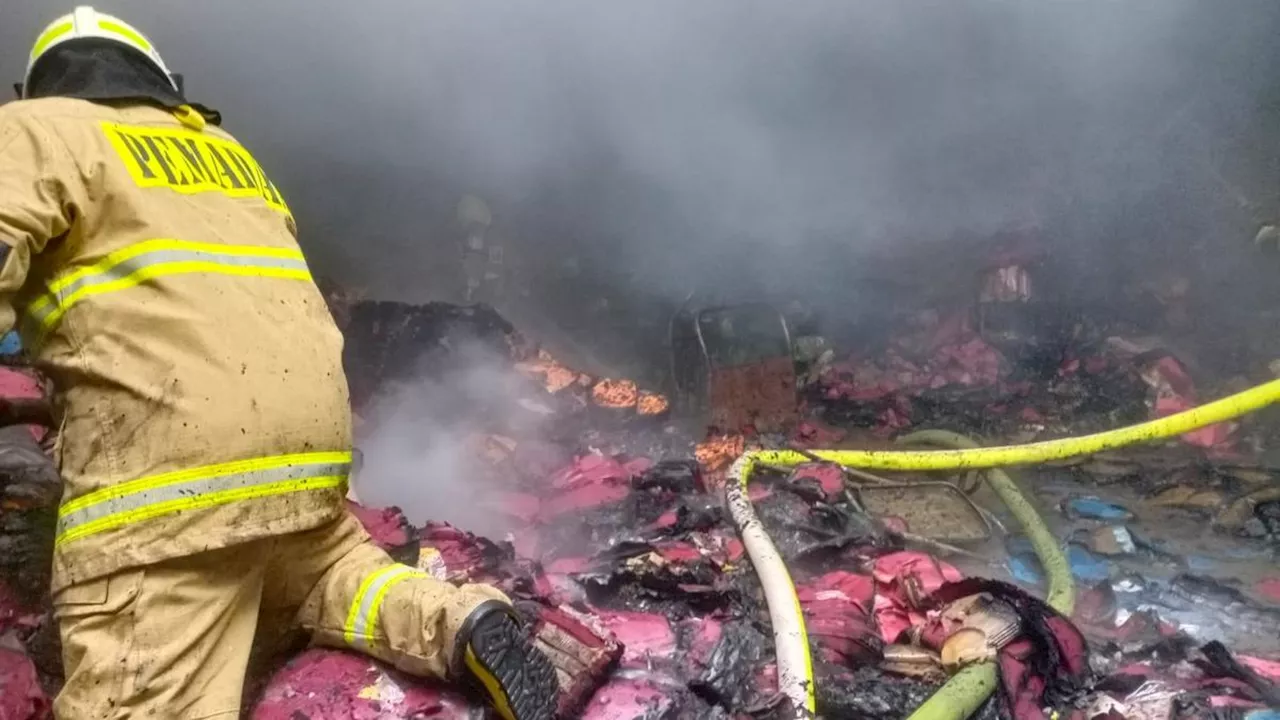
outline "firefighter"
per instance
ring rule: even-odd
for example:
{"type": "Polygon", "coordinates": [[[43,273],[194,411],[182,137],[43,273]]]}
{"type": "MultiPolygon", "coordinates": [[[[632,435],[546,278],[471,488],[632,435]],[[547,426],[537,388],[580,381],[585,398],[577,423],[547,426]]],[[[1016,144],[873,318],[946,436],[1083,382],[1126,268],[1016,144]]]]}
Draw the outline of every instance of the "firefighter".
{"type": "Polygon", "coordinates": [[[54,705],[60,718],[236,718],[258,619],[284,617],[302,625],[317,644],[359,650],[408,672],[477,684],[505,719],[551,718],[557,690],[556,670],[526,637],[507,597],[488,585],[452,586],[393,560],[375,546],[344,505],[351,451],[351,417],[340,358],[341,339],[297,244],[295,223],[280,191],[251,153],[221,128],[218,113],[187,101],[182,87],[145,35],[118,18],[82,7],[50,24],[34,44],[19,101],[0,107],[0,334],[17,323],[30,352],[54,383],[60,435],[55,453],[62,484],[53,552],[52,598],[63,644],[66,683],[54,705]]]}
{"type": "Polygon", "coordinates": [[[473,195],[464,195],[457,205],[457,222],[463,238],[461,249],[463,276],[466,285],[463,291],[463,301],[468,304],[479,303],[498,305],[504,298],[506,275],[504,246],[494,239],[491,228],[493,217],[488,205],[481,199],[473,195]]]}

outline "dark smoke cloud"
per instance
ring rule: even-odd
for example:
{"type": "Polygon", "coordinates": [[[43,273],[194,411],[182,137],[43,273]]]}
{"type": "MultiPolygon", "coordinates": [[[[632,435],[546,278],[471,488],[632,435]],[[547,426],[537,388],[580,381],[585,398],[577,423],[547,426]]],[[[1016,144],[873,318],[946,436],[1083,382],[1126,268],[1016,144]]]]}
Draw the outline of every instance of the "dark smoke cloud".
{"type": "MultiPolygon", "coordinates": [[[[1106,287],[1120,270],[1179,253],[1242,254],[1257,208],[1243,211],[1224,193],[1223,180],[1253,198],[1273,199],[1274,148],[1245,142],[1274,108],[1280,5],[1272,0],[1034,0],[807,0],[803,3],[721,0],[606,3],[570,0],[304,2],[297,0],[156,3],[142,0],[104,0],[99,8],[121,14],[149,32],[197,97],[225,110],[229,125],[279,179],[298,214],[315,265],[386,297],[431,298],[456,275],[452,207],[464,191],[490,198],[498,220],[494,229],[534,273],[558,271],[568,253],[617,295],[668,301],[695,287],[841,288],[841,300],[858,299],[869,258],[937,247],[958,232],[981,233],[1034,220],[1047,229],[1057,251],[1106,287]]],[[[0,30],[0,70],[17,77],[29,39],[60,8],[42,0],[10,0],[0,30]]]]}

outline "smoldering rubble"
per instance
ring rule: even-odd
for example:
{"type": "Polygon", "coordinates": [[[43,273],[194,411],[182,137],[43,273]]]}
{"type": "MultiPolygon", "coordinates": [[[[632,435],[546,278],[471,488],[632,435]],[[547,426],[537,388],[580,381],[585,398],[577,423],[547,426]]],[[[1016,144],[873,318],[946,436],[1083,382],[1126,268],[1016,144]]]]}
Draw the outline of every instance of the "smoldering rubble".
{"type": "MultiPolygon", "coordinates": [[[[493,582],[512,597],[545,651],[556,652],[555,638],[571,635],[584,673],[561,693],[563,715],[598,720],[789,716],[779,688],[774,638],[759,579],[723,501],[729,463],[749,448],[877,447],[919,428],[947,428],[998,443],[1068,436],[1174,413],[1232,389],[1234,383],[1197,371],[1154,338],[1115,335],[1100,323],[1061,328],[1016,320],[1033,306],[1026,256],[995,253],[975,305],[953,303],[916,311],[879,343],[845,348],[814,332],[794,338],[793,407],[773,419],[724,411],[715,427],[689,421],[698,399],[663,393],[626,378],[593,376],[560,361],[488,307],[362,301],[344,310],[348,368],[364,460],[354,479],[352,509],[380,545],[402,562],[450,582],[493,582]],[[394,488],[412,515],[369,498],[395,497],[394,488]],[[449,486],[479,489],[447,498],[449,486]]],[[[1047,718],[1260,718],[1280,700],[1280,578],[1273,569],[1280,544],[1280,493],[1264,452],[1276,442],[1270,424],[1246,419],[1201,430],[1163,445],[1113,452],[1019,472],[1018,478],[1065,548],[1077,588],[1074,612],[1064,617],[1042,601],[1047,576],[1025,535],[978,475],[945,473],[878,476],[817,461],[793,469],[764,467],[753,476],[750,497],[795,581],[813,659],[817,710],[820,717],[907,718],[960,668],[991,660],[998,669],[999,686],[980,717],[1047,718]]],[[[414,679],[359,655],[306,646],[303,638],[288,651],[258,658],[246,684],[245,715],[262,720],[312,718],[474,718],[482,707],[463,690],[414,679]]],[[[37,518],[6,507],[3,611],[0,617],[4,717],[41,718],[59,684],[58,650],[40,575],[29,560],[37,518]]],[[[722,322],[716,361],[769,363],[769,349],[722,322]]],[[[39,398],[41,383],[21,364],[5,370],[7,396],[39,398]]]]}

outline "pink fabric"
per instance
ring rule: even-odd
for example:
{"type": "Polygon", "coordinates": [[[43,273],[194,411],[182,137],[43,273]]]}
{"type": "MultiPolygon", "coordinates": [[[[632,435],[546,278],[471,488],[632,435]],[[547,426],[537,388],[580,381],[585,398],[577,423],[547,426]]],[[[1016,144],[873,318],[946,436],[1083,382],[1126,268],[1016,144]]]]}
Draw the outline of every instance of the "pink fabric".
{"type": "Polygon", "coordinates": [[[674,564],[691,563],[703,559],[703,553],[695,546],[686,542],[655,543],[655,549],[664,560],[674,564]]]}
{"type": "Polygon", "coordinates": [[[864,615],[869,615],[873,608],[876,585],[875,579],[869,576],[840,571],[833,571],[797,587],[797,595],[803,607],[815,607],[827,604],[849,607],[864,615]]]}
{"type": "MultiPolygon", "coordinates": [[[[1190,375],[1179,361],[1171,356],[1163,356],[1144,375],[1155,393],[1154,416],[1158,418],[1183,412],[1198,405],[1196,386],[1190,375]]],[[[1231,450],[1231,436],[1235,429],[1235,423],[1220,423],[1202,428],[1181,436],[1182,441],[1194,446],[1225,453],[1231,450]]]]}
{"type": "Polygon", "coordinates": [[[674,510],[670,510],[663,513],[654,523],[652,529],[664,529],[673,527],[678,523],[679,519],[678,513],[674,510]]]}
{"type": "Polygon", "coordinates": [[[800,423],[793,432],[791,440],[794,445],[804,448],[832,448],[846,437],[847,432],[841,429],[828,426],[815,420],[810,419],[800,423]]]}
{"type": "Polygon", "coordinates": [[[348,501],[347,506],[354,516],[359,520],[376,544],[385,549],[401,547],[409,542],[409,523],[399,508],[370,508],[348,501]]]}
{"type": "Polygon", "coordinates": [[[27,656],[19,652],[5,648],[0,648],[0,720],[44,720],[52,717],[50,701],[41,688],[34,665],[27,656]]]}
{"type": "MultiPolygon", "coordinates": [[[[34,376],[21,370],[0,365],[0,399],[17,399],[26,400],[41,399],[45,397],[41,384],[34,376]]],[[[38,442],[42,441],[48,432],[48,428],[38,425],[26,425],[33,437],[38,442]]]]}
{"type": "Polygon", "coordinates": [[[546,565],[546,572],[550,574],[573,574],[585,572],[591,567],[591,559],[585,556],[575,557],[557,558],[546,565]]]}
{"type": "Polygon", "coordinates": [[[829,501],[840,497],[845,487],[844,475],[840,467],[831,464],[821,463],[811,463],[797,467],[790,478],[792,482],[800,484],[808,483],[818,486],[829,501]]]}
{"type": "Polygon", "coordinates": [[[824,659],[830,662],[850,667],[865,663],[874,663],[881,653],[882,644],[872,612],[875,605],[875,581],[872,577],[835,570],[797,587],[797,596],[801,604],[810,640],[824,659]]]}
{"type": "Polygon", "coordinates": [[[428,718],[447,720],[467,720],[480,711],[462,696],[447,689],[404,677],[362,656],[326,649],[311,649],[294,659],[272,677],[251,714],[252,720],[296,720],[301,717],[311,720],[390,720],[428,718]]]}
{"type": "Polygon", "coordinates": [[[543,503],[539,513],[539,518],[543,523],[552,521],[568,513],[583,511],[616,503],[626,498],[631,490],[628,484],[596,484],[582,487],[552,498],[543,503]]]}
{"type": "Polygon", "coordinates": [[[779,691],[777,664],[769,664],[760,669],[756,674],[753,681],[759,695],[763,697],[775,696],[779,691]]]}
{"type": "Polygon", "coordinates": [[[623,464],[612,458],[599,455],[591,454],[577,458],[571,465],[560,470],[550,477],[550,487],[559,490],[570,490],[589,485],[595,485],[628,480],[633,474],[623,464]]]}
{"type": "Polygon", "coordinates": [[[1236,655],[1237,660],[1260,675],[1276,683],[1280,683],[1280,660],[1271,660],[1249,656],[1241,655],[1236,655]]]}
{"type": "Polygon", "coordinates": [[[0,366],[0,397],[16,399],[39,399],[45,396],[38,380],[29,374],[17,369],[5,366],[0,366]]]}
{"type": "Polygon", "coordinates": [[[731,563],[735,563],[741,560],[745,554],[745,547],[741,540],[735,537],[730,537],[725,540],[724,550],[727,562],[731,563]]]}
{"type": "Polygon", "coordinates": [[[1280,578],[1270,578],[1259,582],[1256,586],[1256,590],[1259,595],[1274,604],[1280,604],[1280,578]]]}
{"type": "Polygon", "coordinates": [[[577,458],[571,465],[562,469],[551,476],[549,486],[552,496],[541,501],[538,517],[544,523],[553,521],[566,513],[582,511],[614,503],[626,498],[630,492],[632,478],[648,470],[654,464],[646,458],[637,458],[622,462],[615,458],[592,454],[577,458]]]}
{"type": "Polygon", "coordinates": [[[636,720],[640,718],[665,717],[673,705],[673,701],[669,694],[654,682],[643,679],[616,679],[596,692],[582,715],[582,720],[636,720]]]}
{"type": "Polygon", "coordinates": [[[499,511],[506,515],[526,523],[535,521],[539,516],[541,508],[541,499],[536,495],[528,493],[508,492],[499,494],[497,501],[499,511]]]}
{"type": "Polygon", "coordinates": [[[979,338],[975,337],[967,341],[939,348],[930,364],[935,368],[934,373],[929,379],[929,387],[936,389],[950,385],[975,386],[987,386],[994,385],[999,381],[1002,357],[996,350],[979,338]]]}
{"type": "Polygon", "coordinates": [[[953,567],[925,553],[913,551],[902,551],[882,556],[876,560],[874,567],[874,576],[880,590],[909,582],[919,586],[925,596],[932,593],[946,583],[961,581],[963,577],[960,572],[953,567]]]}
{"type": "Polygon", "coordinates": [[[1226,696],[1216,695],[1209,698],[1210,707],[1217,708],[1227,708],[1231,707],[1242,708],[1259,708],[1265,706],[1258,702],[1231,696],[1226,696]]]}
{"type": "Polygon", "coordinates": [[[923,624],[927,618],[925,613],[916,609],[920,601],[947,583],[960,581],[963,577],[955,568],[924,553],[909,551],[904,551],[882,556],[875,561],[874,576],[876,582],[875,617],[883,640],[887,645],[896,642],[903,632],[909,628],[923,624]]]}
{"type": "Polygon", "coordinates": [[[651,661],[672,661],[678,648],[676,635],[668,619],[663,615],[622,611],[594,610],[604,628],[611,632],[623,645],[622,666],[647,669],[651,661]]]}
{"type": "Polygon", "coordinates": [[[622,464],[624,470],[628,473],[630,477],[638,476],[650,470],[655,464],[653,460],[647,457],[636,457],[629,460],[622,464]]]}
{"type": "Polygon", "coordinates": [[[1073,616],[1073,620],[1087,626],[1100,626],[1104,628],[1113,628],[1118,610],[1117,598],[1109,581],[1103,581],[1096,585],[1078,588],[1073,616]]]}
{"type": "Polygon", "coordinates": [[[977,336],[969,326],[967,312],[957,312],[937,322],[934,326],[895,338],[889,350],[879,357],[834,363],[824,371],[821,381],[826,399],[865,402],[877,401],[888,406],[881,409],[877,418],[877,431],[883,436],[912,425],[910,399],[926,391],[952,386],[969,387],[988,387],[998,385],[1005,373],[1003,356],[993,347],[977,336]]]}
{"type": "Polygon", "coordinates": [[[680,623],[680,634],[686,638],[686,645],[683,650],[681,658],[685,677],[699,677],[708,669],[711,656],[723,636],[723,625],[719,620],[708,617],[694,617],[680,623]]]}
{"type": "Polygon", "coordinates": [[[432,548],[438,551],[447,571],[448,579],[457,581],[484,582],[491,580],[487,575],[494,570],[492,559],[494,546],[488,540],[445,523],[431,522],[423,526],[419,533],[419,540],[422,547],[432,548]]]}

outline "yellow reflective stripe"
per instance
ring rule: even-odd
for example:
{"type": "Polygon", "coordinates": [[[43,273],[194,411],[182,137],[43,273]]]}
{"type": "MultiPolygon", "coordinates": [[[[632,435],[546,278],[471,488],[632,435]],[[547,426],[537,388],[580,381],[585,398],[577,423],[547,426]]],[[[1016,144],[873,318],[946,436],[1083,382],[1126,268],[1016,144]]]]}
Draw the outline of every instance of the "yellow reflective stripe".
{"type": "Polygon", "coordinates": [[[514,718],[515,714],[510,705],[510,701],[505,689],[489,668],[479,661],[472,647],[469,643],[465,646],[464,661],[473,676],[480,680],[494,704],[494,708],[501,718],[514,718]]]}
{"type": "Polygon", "coordinates": [[[267,485],[262,485],[182,498],[146,506],[100,519],[60,533],[55,542],[55,547],[84,537],[175,512],[196,510],[234,502],[279,495],[301,491],[340,488],[346,485],[347,475],[298,479],[267,485]]]}
{"type": "Polygon", "coordinates": [[[175,274],[205,272],[218,274],[303,280],[311,279],[310,272],[303,270],[277,269],[229,266],[217,263],[205,262],[182,262],[148,267],[122,279],[83,288],[71,296],[54,311],[40,322],[46,333],[53,328],[72,305],[87,297],[127,289],[154,278],[175,274]]]}
{"type": "Polygon", "coordinates": [[[365,634],[369,641],[373,639],[377,630],[381,608],[386,596],[394,585],[411,578],[425,578],[427,574],[414,570],[407,573],[397,575],[388,579],[378,591],[372,601],[368,616],[365,634]]]}
{"type": "Polygon", "coordinates": [[[47,291],[32,301],[26,308],[30,320],[34,321],[36,334],[41,335],[51,330],[71,307],[81,300],[95,295],[127,289],[158,277],[177,274],[202,273],[304,280],[312,279],[304,257],[298,249],[258,246],[233,246],[166,239],[156,239],[141,242],[112,253],[95,263],[58,277],[50,283],[47,291]]]}
{"type": "Polygon", "coordinates": [[[50,28],[39,37],[36,42],[29,58],[33,61],[41,56],[46,49],[55,41],[62,36],[73,30],[75,24],[71,21],[67,21],[50,28]]]}
{"type": "Polygon", "coordinates": [[[393,565],[371,573],[361,582],[352,601],[344,627],[344,641],[349,645],[355,645],[355,630],[365,598],[369,593],[371,588],[376,581],[399,566],[393,565]]]}
{"type": "Polygon", "coordinates": [[[344,641],[349,645],[355,647],[366,647],[375,639],[382,605],[391,588],[402,581],[413,578],[426,578],[426,574],[406,565],[397,564],[382,568],[370,574],[361,582],[351,604],[344,627],[344,641]]]}
{"type": "MultiPolygon", "coordinates": [[[[120,250],[114,251],[95,263],[55,279],[48,287],[49,293],[57,293],[80,279],[90,275],[103,273],[122,262],[143,254],[160,250],[181,250],[237,256],[286,258],[302,260],[304,256],[298,249],[261,246],[240,246],[168,239],[153,239],[132,244],[120,250]]],[[[44,302],[52,302],[52,298],[42,297],[44,302]]],[[[33,303],[32,309],[37,309],[33,303]]]]}
{"type": "Polygon", "coordinates": [[[286,455],[237,461],[170,472],[138,479],[110,486],[67,502],[60,506],[59,517],[64,517],[90,506],[147,490],[191,481],[198,479],[275,469],[295,465],[350,463],[352,459],[352,452],[319,452],[286,455]]]}
{"type": "Polygon", "coordinates": [[[132,28],[125,25],[107,20],[100,20],[98,24],[100,29],[120,35],[126,38],[137,45],[137,47],[147,53],[152,53],[152,46],[142,35],[132,28]]]}
{"type": "Polygon", "coordinates": [[[175,512],[200,509],[245,500],[295,492],[339,488],[345,484],[350,468],[351,452],[327,452],[298,454],[245,460],[166,473],[139,479],[106,488],[67,502],[59,508],[56,546],[91,535],[175,512]]]}

